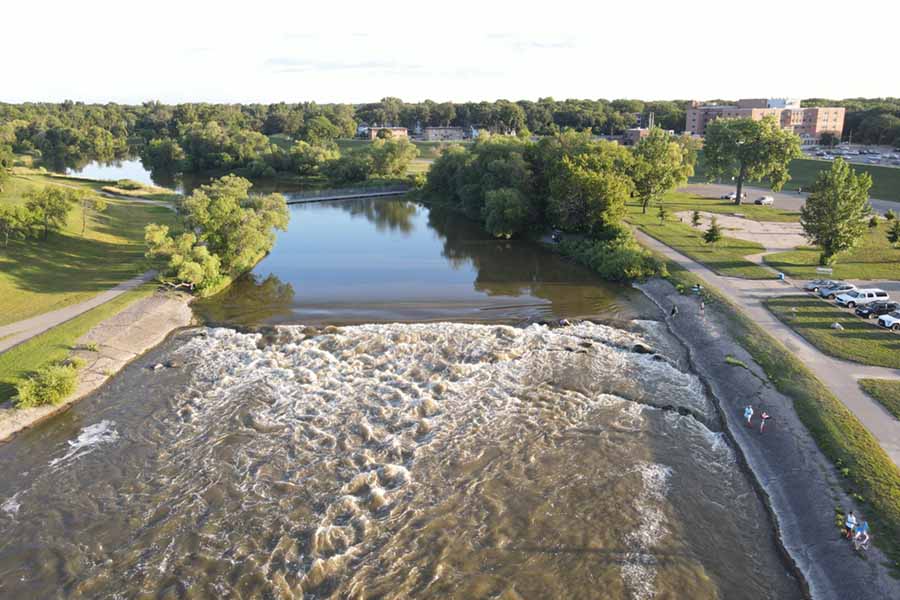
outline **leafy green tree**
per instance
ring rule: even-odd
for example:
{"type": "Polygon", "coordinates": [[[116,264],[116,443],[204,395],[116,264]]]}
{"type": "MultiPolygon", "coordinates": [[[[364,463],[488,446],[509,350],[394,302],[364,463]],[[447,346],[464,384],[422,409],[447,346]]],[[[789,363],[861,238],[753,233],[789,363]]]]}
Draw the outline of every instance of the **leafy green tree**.
{"type": "Polygon", "coordinates": [[[321,172],[331,181],[339,183],[349,183],[366,181],[373,173],[373,163],[371,153],[363,151],[355,151],[346,153],[338,158],[329,161],[320,167],[321,172]]]}
{"type": "Polygon", "coordinates": [[[51,231],[56,231],[62,228],[66,223],[69,212],[72,207],[72,192],[51,184],[42,188],[28,192],[27,196],[26,207],[32,214],[43,230],[43,238],[47,239],[51,231]]]}
{"type": "Polygon", "coordinates": [[[563,157],[558,175],[551,181],[551,193],[548,207],[552,220],[565,230],[576,231],[585,231],[596,235],[611,227],[620,223],[625,213],[625,204],[632,191],[632,182],[624,173],[620,173],[603,165],[592,156],[581,155],[573,158],[567,156],[563,157]]]}
{"type": "Polygon", "coordinates": [[[367,149],[372,159],[372,168],[375,175],[388,177],[392,176],[396,177],[403,175],[411,161],[418,156],[419,151],[415,145],[405,138],[398,139],[375,139],[367,149]]]}
{"type": "Polygon", "coordinates": [[[86,229],[86,225],[87,217],[89,212],[100,213],[106,210],[107,206],[107,202],[101,197],[86,190],[79,190],[71,192],[71,200],[78,204],[82,210],[82,226],[81,235],[84,236],[86,229]]]}
{"type": "Polygon", "coordinates": [[[688,162],[689,156],[685,148],[660,128],[654,127],[647,136],[643,138],[633,148],[634,160],[631,176],[634,183],[635,191],[642,204],[642,211],[645,215],[652,202],[659,201],[664,194],[687,182],[688,177],[693,174],[693,164],[688,162]]]}
{"type": "Polygon", "coordinates": [[[877,228],[879,224],[879,220],[877,216],[878,215],[872,215],[869,221],[868,225],[870,229],[872,229],[877,228]]]}
{"type": "Polygon", "coordinates": [[[146,257],[151,258],[163,258],[167,260],[166,271],[161,280],[175,287],[185,286],[192,290],[196,289],[203,290],[214,288],[222,279],[220,258],[209,251],[208,247],[202,244],[194,233],[185,233],[174,237],[170,235],[168,226],[155,224],[150,224],[145,227],[146,257]]]}
{"type": "Polygon", "coordinates": [[[302,136],[304,140],[313,145],[326,146],[338,138],[342,131],[324,116],[317,116],[308,120],[303,127],[302,136]]]}
{"type": "Polygon", "coordinates": [[[14,163],[14,155],[10,146],[2,144],[0,144],[0,192],[3,191],[5,180],[8,179],[10,171],[14,163]]]}
{"type": "Polygon", "coordinates": [[[34,215],[23,206],[15,205],[0,205],[0,234],[3,238],[3,247],[8,247],[9,238],[16,238],[23,239],[30,236],[34,222],[34,215]]]}
{"type": "Polygon", "coordinates": [[[253,184],[246,179],[232,175],[227,175],[195,190],[183,203],[186,230],[197,232],[199,241],[205,243],[211,253],[220,258],[222,269],[230,273],[242,272],[252,267],[260,257],[273,246],[275,238],[274,229],[286,230],[289,215],[284,197],[280,194],[252,195],[248,192],[253,184]]]}
{"type": "Polygon", "coordinates": [[[711,245],[715,245],[723,238],[721,229],[717,221],[717,217],[713,216],[710,225],[703,235],[704,242],[711,245]]]}
{"type": "Polygon", "coordinates": [[[181,172],[186,159],[186,155],[183,149],[176,140],[168,138],[152,139],[145,147],[141,155],[142,159],[152,169],[163,171],[169,173],[181,172]]]}
{"type": "Polygon", "coordinates": [[[892,221],[896,219],[897,215],[893,209],[889,209],[884,213],[884,218],[889,221],[892,221]]]}
{"type": "Polygon", "coordinates": [[[866,231],[867,221],[871,215],[871,207],[868,201],[868,192],[872,184],[871,176],[867,173],[856,173],[845,160],[837,158],[829,170],[818,173],[810,194],[801,210],[801,224],[808,238],[822,249],[820,264],[825,265],[832,264],[839,253],[849,250],[858,245],[866,231]]]}
{"type": "Polygon", "coordinates": [[[837,146],[840,142],[840,136],[830,132],[826,132],[821,135],[819,140],[819,144],[823,146],[832,147],[837,146]]]}
{"type": "Polygon", "coordinates": [[[892,245],[897,246],[900,242],[900,220],[893,220],[886,233],[887,239],[892,245]]]}
{"type": "Polygon", "coordinates": [[[692,226],[696,228],[700,226],[702,221],[701,222],[701,217],[699,211],[695,210],[694,210],[692,214],[692,226]]]}
{"type": "Polygon", "coordinates": [[[772,190],[779,191],[790,178],[788,167],[792,160],[801,156],[799,137],[790,131],[783,130],[773,117],[767,117],[760,120],[744,119],[716,119],[707,126],[703,150],[703,161],[709,178],[734,178],[736,182],[736,195],[735,204],[741,204],[743,186],[746,180],[757,181],[768,180],[772,190]]]}
{"type": "Polygon", "coordinates": [[[529,220],[530,212],[528,203],[519,190],[507,187],[488,191],[485,195],[484,215],[485,227],[493,236],[509,238],[523,231],[527,226],[529,220]]]}
{"type": "Polygon", "coordinates": [[[336,148],[324,146],[313,145],[303,141],[298,141],[292,147],[290,151],[290,158],[292,162],[294,170],[301,175],[308,176],[317,174],[323,165],[330,161],[335,160],[340,157],[340,153],[336,148]]]}

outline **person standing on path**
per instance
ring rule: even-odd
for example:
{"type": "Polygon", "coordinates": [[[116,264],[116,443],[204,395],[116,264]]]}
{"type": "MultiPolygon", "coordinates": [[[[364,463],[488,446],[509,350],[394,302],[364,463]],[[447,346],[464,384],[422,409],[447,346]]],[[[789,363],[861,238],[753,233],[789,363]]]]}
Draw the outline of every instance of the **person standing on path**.
{"type": "Polygon", "coordinates": [[[699,313],[702,318],[705,314],[705,303],[703,299],[700,300],[699,309],[699,313]]]}
{"type": "Polygon", "coordinates": [[[670,313],[670,317],[673,318],[677,315],[678,311],[678,309],[677,305],[674,305],[674,303],[670,313]]]}
{"type": "Polygon", "coordinates": [[[845,531],[846,529],[845,537],[848,539],[852,539],[857,522],[856,515],[855,517],[854,511],[850,511],[845,520],[845,531]]]}
{"type": "Polygon", "coordinates": [[[761,414],[761,418],[760,433],[761,435],[763,433],[766,422],[770,417],[770,415],[765,411],[764,410],[761,414]]]}
{"type": "Polygon", "coordinates": [[[745,408],[744,412],[744,416],[747,422],[748,427],[752,426],[751,422],[753,414],[753,410],[752,405],[747,405],[745,408]]]}

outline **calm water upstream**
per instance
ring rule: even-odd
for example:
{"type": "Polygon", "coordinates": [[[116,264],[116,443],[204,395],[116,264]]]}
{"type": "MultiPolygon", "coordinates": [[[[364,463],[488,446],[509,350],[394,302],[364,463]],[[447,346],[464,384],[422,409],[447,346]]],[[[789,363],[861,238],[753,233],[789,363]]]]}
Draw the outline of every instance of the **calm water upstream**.
{"type": "Polygon", "coordinates": [[[233,598],[378,599],[799,598],[800,590],[779,559],[771,522],[724,436],[701,383],[686,367],[679,348],[631,290],[598,284],[589,274],[529,244],[491,241],[462,220],[398,200],[294,207],[291,228],[247,281],[199,308],[209,321],[242,326],[292,322],[256,333],[209,327],[183,332],[131,365],[100,392],[0,448],[0,598],[233,598]],[[584,315],[612,318],[616,326],[585,322],[552,329],[529,320],[584,315]],[[661,349],[656,356],[631,351],[637,340],[661,349]],[[168,360],[179,366],[160,370],[147,368],[168,360]]]}

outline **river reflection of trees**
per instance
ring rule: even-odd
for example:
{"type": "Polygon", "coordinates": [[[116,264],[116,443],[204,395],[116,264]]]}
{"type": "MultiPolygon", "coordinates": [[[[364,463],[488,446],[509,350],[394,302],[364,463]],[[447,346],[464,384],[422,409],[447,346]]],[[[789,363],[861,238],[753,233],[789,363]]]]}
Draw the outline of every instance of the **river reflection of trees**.
{"type": "Polygon", "coordinates": [[[353,217],[362,216],[374,224],[377,231],[382,232],[388,230],[409,233],[413,231],[414,227],[412,219],[417,212],[418,208],[417,204],[409,201],[393,199],[389,200],[367,198],[337,202],[333,205],[350,213],[353,217]]]}
{"type": "Polygon", "coordinates": [[[196,301],[193,305],[196,313],[200,314],[207,323],[214,324],[239,323],[251,327],[291,316],[295,293],[293,286],[272,274],[264,278],[252,273],[248,273],[236,279],[225,291],[210,298],[196,301]]]}

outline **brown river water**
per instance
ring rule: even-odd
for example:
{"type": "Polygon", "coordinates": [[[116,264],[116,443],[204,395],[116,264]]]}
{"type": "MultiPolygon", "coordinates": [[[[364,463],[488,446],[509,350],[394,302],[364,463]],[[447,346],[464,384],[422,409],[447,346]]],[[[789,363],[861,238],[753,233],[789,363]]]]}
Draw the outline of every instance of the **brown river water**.
{"type": "Polygon", "coordinates": [[[0,598],[498,598],[799,598],[802,592],[780,557],[771,520],[720,427],[715,408],[673,341],[635,291],[597,283],[580,269],[531,244],[494,242],[471,230],[434,227],[435,217],[424,207],[389,200],[409,214],[406,231],[379,220],[375,206],[361,213],[330,205],[294,209],[292,227],[247,284],[257,297],[244,302],[227,295],[198,310],[206,318],[242,328],[210,327],[182,332],[127,368],[95,395],[0,447],[0,598]],[[340,214],[357,239],[370,240],[366,272],[357,270],[361,255],[321,258],[290,236],[322,219],[341,224],[340,214]],[[589,316],[610,324],[582,321],[555,329],[528,321],[589,316]],[[448,269],[444,280],[451,302],[443,301],[431,269],[448,269]],[[632,351],[639,340],[661,350],[656,356],[632,351]],[[273,276],[278,293],[260,291],[273,276]],[[360,281],[355,300],[341,294],[360,281]],[[155,371],[147,367],[169,361],[176,366],[155,371]],[[391,269],[391,255],[408,269],[391,269]],[[280,324],[254,333],[249,326],[280,324]]]}

